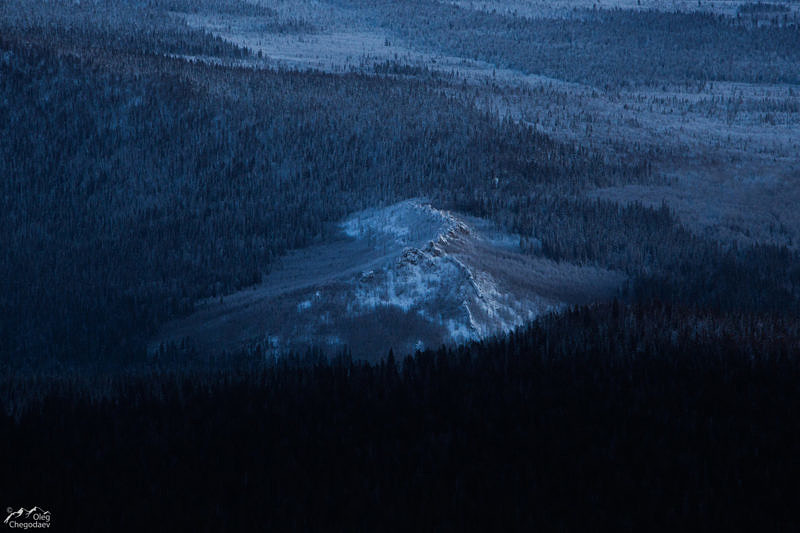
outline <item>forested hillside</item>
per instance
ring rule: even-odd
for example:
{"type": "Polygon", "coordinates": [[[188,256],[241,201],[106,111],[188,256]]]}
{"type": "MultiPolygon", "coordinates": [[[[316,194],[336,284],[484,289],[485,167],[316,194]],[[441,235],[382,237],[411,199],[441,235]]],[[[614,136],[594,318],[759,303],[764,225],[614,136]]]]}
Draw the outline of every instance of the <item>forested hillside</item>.
{"type": "MultiPolygon", "coordinates": [[[[143,340],[164,318],[187,312],[198,298],[221,294],[257,282],[276,257],[325,233],[325,224],[364,207],[421,195],[460,205],[490,196],[510,198],[545,186],[562,190],[641,179],[646,175],[644,161],[608,161],[579,148],[557,143],[525,126],[498,120],[465,101],[444,97],[438,89],[413,80],[389,80],[358,74],[342,76],[217,67],[129,51],[125,56],[58,52],[80,45],[81,40],[53,32],[3,37],[2,90],[3,180],[3,281],[3,354],[13,360],[41,355],[95,359],[143,356],[143,340]]],[[[137,42],[149,43],[150,32],[137,35],[137,42]]]]}
{"type": "Polygon", "coordinates": [[[393,355],[378,365],[360,363],[343,354],[329,361],[320,353],[283,357],[273,364],[245,364],[231,368],[166,366],[117,377],[67,374],[43,387],[39,380],[4,380],[6,414],[0,418],[0,430],[15,437],[0,444],[4,458],[3,493],[53,505],[55,526],[86,531],[135,530],[153,525],[203,531],[266,529],[293,530],[556,530],[670,530],[791,531],[797,522],[796,480],[800,473],[791,443],[800,438],[797,425],[800,331],[798,320],[777,321],[765,315],[697,314],[669,305],[626,308],[613,304],[552,316],[517,334],[460,348],[418,353],[399,362],[393,355]],[[131,502],[148,501],[147,507],[130,513],[131,502]]]}
{"type": "Polygon", "coordinates": [[[692,81],[729,81],[779,83],[798,83],[800,76],[797,66],[800,52],[796,44],[800,19],[787,17],[784,24],[751,27],[736,19],[710,14],[615,10],[578,11],[574,16],[561,19],[535,19],[457,7],[446,3],[423,0],[404,2],[374,2],[367,0],[342,0],[347,6],[368,6],[380,24],[409,39],[455,55],[484,60],[496,65],[561,79],[604,87],[618,87],[692,81]]]}
{"type": "Polygon", "coordinates": [[[518,14],[513,3],[345,0],[0,0],[0,452],[5,506],[35,505],[52,510],[54,530],[444,530],[795,531],[800,427],[800,218],[798,211],[800,56],[797,3],[698,2],[692,10],[533,5],[518,14]],[[201,350],[185,332],[206,326],[201,350]],[[321,335],[277,341],[300,330],[321,335]]]}
{"type": "Polygon", "coordinates": [[[570,195],[592,186],[651,181],[647,156],[625,155],[616,160],[553,141],[526,126],[492,117],[465,100],[441,95],[447,79],[432,83],[353,74],[339,76],[219,67],[136,53],[124,56],[58,52],[81,44],[65,35],[26,33],[24,37],[4,36],[2,121],[3,133],[3,250],[3,354],[9,361],[41,356],[95,360],[144,357],[144,339],[165,319],[188,312],[197,299],[221,294],[257,282],[278,256],[323,235],[327,224],[357,209],[419,195],[499,221],[515,231],[540,238],[546,256],[622,269],[648,280],[667,280],[642,292],[734,308],[795,310],[798,273],[794,253],[767,246],[752,250],[731,250],[688,234],[667,212],[584,200],[570,195]]]}

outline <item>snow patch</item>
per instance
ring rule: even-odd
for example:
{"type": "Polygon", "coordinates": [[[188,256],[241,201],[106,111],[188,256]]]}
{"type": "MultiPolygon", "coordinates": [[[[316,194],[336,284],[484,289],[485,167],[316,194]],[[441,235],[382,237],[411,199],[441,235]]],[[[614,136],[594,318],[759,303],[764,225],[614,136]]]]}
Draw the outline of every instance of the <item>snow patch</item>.
{"type": "Polygon", "coordinates": [[[424,200],[413,199],[385,208],[364,211],[350,217],[342,223],[342,230],[351,237],[377,243],[385,239],[405,247],[396,259],[377,269],[362,272],[354,291],[354,297],[347,307],[349,312],[356,315],[368,313],[382,306],[392,306],[407,312],[413,312],[446,328],[452,341],[462,342],[501,332],[506,332],[518,327],[548,306],[540,299],[532,300],[515,296],[500,289],[492,275],[468,264],[468,260],[453,251],[462,248],[467,249],[479,242],[508,249],[519,249],[519,237],[503,233],[484,221],[471,227],[469,218],[434,208],[424,200]]]}
{"type": "Polygon", "coordinates": [[[389,239],[401,246],[418,246],[425,242],[435,239],[451,230],[459,222],[452,214],[434,208],[423,199],[411,199],[385,208],[377,209],[368,209],[357,213],[347,218],[341,225],[344,233],[353,238],[374,240],[389,239]]]}

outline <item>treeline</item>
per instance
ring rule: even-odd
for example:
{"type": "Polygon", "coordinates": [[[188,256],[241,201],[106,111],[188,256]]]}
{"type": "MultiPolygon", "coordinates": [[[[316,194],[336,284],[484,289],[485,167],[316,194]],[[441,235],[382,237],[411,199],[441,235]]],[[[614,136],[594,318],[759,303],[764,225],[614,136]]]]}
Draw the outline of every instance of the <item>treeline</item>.
{"type": "MultiPolygon", "coordinates": [[[[264,33],[313,33],[318,30],[312,23],[302,18],[291,17],[281,18],[276,10],[260,3],[256,3],[245,0],[140,0],[140,6],[160,11],[211,16],[236,17],[240,19],[247,17],[251,29],[264,33]]],[[[113,2],[118,2],[121,0],[109,0],[113,2]]],[[[220,20],[230,20],[224,18],[220,20]]]]}
{"type": "Polygon", "coordinates": [[[747,3],[740,5],[737,9],[737,13],[742,14],[769,13],[789,13],[791,10],[789,5],[764,2],[757,2],[755,3],[747,3]]]}
{"type": "MultiPolygon", "coordinates": [[[[249,17],[258,17],[275,18],[279,14],[273,9],[260,3],[243,0],[139,0],[138,4],[149,8],[176,12],[231,15],[249,17]]],[[[105,0],[117,4],[121,0],[105,0]]]]}
{"type": "Polygon", "coordinates": [[[1,491],[21,500],[39,502],[53,513],[54,528],[130,531],[155,527],[215,531],[252,529],[350,531],[410,530],[662,530],[791,531],[797,528],[796,481],[800,475],[794,444],[800,437],[796,416],[800,403],[800,325],[797,320],[739,314],[699,314],[682,307],[662,304],[628,307],[613,303],[550,316],[510,336],[461,347],[427,351],[397,362],[392,355],[377,365],[354,361],[343,353],[329,361],[318,351],[261,363],[251,362],[220,369],[154,367],[121,377],[62,375],[56,379],[3,377],[0,423],[2,460],[1,491]]]}
{"type": "Polygon", "coordinates": [[[95,57],[110,54],[162,55],[167,54],[216,57],[230,59],[240,59],[252,55],[248,49],[234,45],[202,30],[189,28],[183,21],[163,10],[148,9],[136,3],[117,0],[93,3],[78,3],[59,0],[52,2],[10,0],[5,2],[0,13],[0,29],[4,38],[45,45],[60,51],[76,54],[88,54],[95,57]]]}
{"type": "Polygon", "coordinates": [[[568,197],[519,195],[510,197],[500,196],[464,204],[460,207],[479,216],[491,217],[520,235],[535,237],[540,243],[526,250],[558,260],[581,264],[599,264],[612,269],[627,272],[632,279],[629,296],[636,301],[662,300],[706,310],[733,312],[770,312],[790,316],[800,316],[800,253],[784,246],[764,245],[739,246],[735,243],[722,243],[698,236],[681,226],[666,205],[653,209],[637,204],[624,205],[602,200],[591,201],[568,197]]]}
{"type": "Polygon", "coordinates": [[[800,83],[800,49],[797,45],[798,22],[765,28],[745,27],[734,18],[710,14],[630,10],[580,10],[562,18],[533,19],[455,6],[451,3],[432,0],[414,0],[399,2],[376,0],[336,0],[341,4],[370,10],[375,21],[413,43],[427,46],[439,52],[481,60],[530,73],[611,88],[633,85],[659,85],[665,83],[681,83],[692,80],[767,83],[800,83]]]}

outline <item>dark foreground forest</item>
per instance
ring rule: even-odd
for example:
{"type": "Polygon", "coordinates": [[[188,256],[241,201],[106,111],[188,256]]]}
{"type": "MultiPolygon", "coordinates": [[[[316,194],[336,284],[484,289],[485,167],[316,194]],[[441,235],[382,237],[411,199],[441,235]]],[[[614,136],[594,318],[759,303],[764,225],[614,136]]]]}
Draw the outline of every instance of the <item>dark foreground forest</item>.
{"type": "Polygon", "coordinates": [[[344,354],[329,359],[317,352],[285,357],[271,364],[237,363],[226,369],[159,366],[111,379],[102,376],[72,375],[55,380],[12,379],[12,396],[26,401],[2,420],[4,467],[2,492],[27,501],[46,501],[54,509],[53,528],[78,531],[145,530],[385,531],[544,530],[597,531],[794,531],[797,525],[798,430],[800,323],[730,315],[693,316],[669,305],[638,306],[625,310],[615,303],[550,317],[517,334],[464,347],[423,352],[398,360],[392,354],[380,364],[357,363],[344,354]]]}
{"type": "MultiPolygon", "coordinates": [[[[290,38],[296,48],[325,31],[320,20],[282,14],[282,2],[250,3],[237,0],[106,0],[89,2],[0,0],[0,472],[0,508],[36,505],[50,511],[56,531],[498,531],[716,531],[797,531],[800,526],[800,256],[792,229],[776,213],[769,227],[781,239],[746,239],[726,241],[691,226],[665,203],[620,202],[593,194],[604,187],[671,187],[675,177],[659,170],[694,157],[683,149],[625,139],[585,144],[579,136],[548,134],[535,125],[486,105],[484,96],[500,94],[499,102],[555,98],[553,88],[506,86],[437,68],[393,60],[329,71],[287,69],[258,52],[198,27],[193,16],[224,17],[221,28],[253,23],[264,36],[290,38]],[[497,336],[402,354],[386,348],[358,359],[359,346],[277,353],[258,343],[227,353],[198,353],[188,341],[148,349],[148,342],[164,323],[190,315],[205,299],[219,299],[262,282],[289,252],[330,239],[344,216],[419,196],[439,207],[489,221],[515,237],[519,253],[549,262],[612,271],[624,280],[613,300],[561,307],[497,336]]],[[[770,4],[744,4],[736,16],[587,9],[553,22],[423,0],[396,3],[336,0],[329,5],[423,49],[589,86],[591,91],[664,90],[659,103],[679,109],[675,86],[698,93],[714,83],[733,84],[729,94],[708,104],[708,117],[725,102],[770,110],[758,127],[790,125],[797,110],[798,53],[795,11],[770,4]],[[744,105],[742,91],[758,83],[790,86],[783,101],[768,95],[744,105]]],[[[724,147],[706,157],[709,165],[739,164],[753,154],[724,147]]],[[[764,145],[751,149],[791,176],[792,159],[772,155],[764,145]]],[[[603,130],[592,109],[580,110],[582,119],[603,130]]],[[[644,95],[635,101],[660,112],[644,95]]]]}

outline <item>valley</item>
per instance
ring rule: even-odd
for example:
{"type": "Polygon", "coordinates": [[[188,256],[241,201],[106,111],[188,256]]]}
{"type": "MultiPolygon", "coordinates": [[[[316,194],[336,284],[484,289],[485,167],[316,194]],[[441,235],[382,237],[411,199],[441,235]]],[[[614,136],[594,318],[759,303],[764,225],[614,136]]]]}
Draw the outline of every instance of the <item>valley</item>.
{"type": "MultiPolygon", "coordinates": [[[[652,184],[593,189],[587,195],[617,202],[638,202],[657,207],[664,201],[688,227],[702,235],[737,243],[769,242],[796,248],[800,242],[800,223],[794,207],[800,199],[800,90],[797,84],[754,83],[692,80],[633,86],[601,86],[513,68],[472,57],[454,55],[403,35],[386,24],[379,8],[367,8],[357,2],[301,2],[295,5],[264,0],[259,4],[275,9],[286,22],[298,17],[309,22],[306,30],[278,33],[266,30],[256,17],[186,15],[189,26],[201,28],[260,55],[253,66],[323,70],[329,72],[396,72],[404,77],[417,77],[460,97],[476,95],[478,104],[488,111],[517,120],[555,138],[615,154],[634,145],[636,151],[649,153],[655,170],[652,184]]],[[[591,2],[584,6],[505,2],[456,2],[461,9],[514,15],[520,17],[568,20],[578,8],[599,7],[591,2]]],[[[733,17],[747,2],[683,2],[635,2],[613,6],[637,10],[694,11],[733,17]]],[[[790,6],[786,20],[794,20],[800,15],[790,6]]]]}

